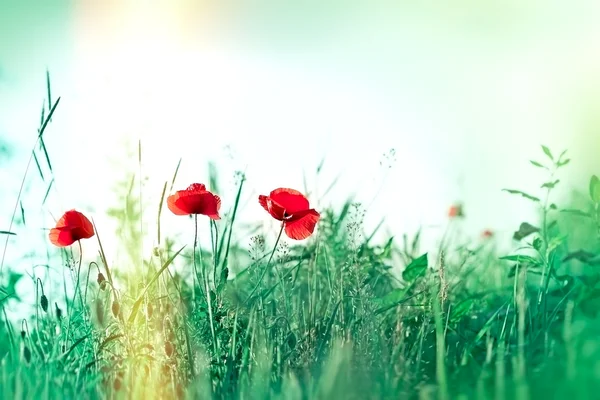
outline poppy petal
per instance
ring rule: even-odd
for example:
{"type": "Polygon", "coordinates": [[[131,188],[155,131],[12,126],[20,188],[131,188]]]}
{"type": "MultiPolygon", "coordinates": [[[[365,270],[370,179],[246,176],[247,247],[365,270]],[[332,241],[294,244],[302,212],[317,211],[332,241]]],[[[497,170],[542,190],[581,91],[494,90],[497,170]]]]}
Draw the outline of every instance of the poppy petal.
{"type": "Polygon", "coordinates": [[[299,240],[305,239],[309,237],[314,231],[315,226],[320,218],[320,214],[316,210],[312,209],[306,211],[301,217],[297,218],[285,223],[285,229],[286,235],[292,239],[299,240]]]}
{"type": "Polygon", "coordinates": [[[69,246],[76,241],[73,237],[70,229],[63,227],[57,228],[51,228],[49,235],[50,242],[54,245],[58,247],[64,247],[69,246]]]}
{"type": "Polygon", "coordinates": [[[168,196],[167,201],[167,205],[170,211],[177,215],[182,215],[199,214],[206,215],[212,219],[218,220],[220,217],[218,213],[221,205],[220,197],[206,190],[205,185],[200,183],[192,183],[187,189],[178,191],[172,195],[168,196]]]}
{"type": "Polygon", "coordinates": [[[285,209],[271,198],[260,194],[259,199],[259,203],[271,216],[277,220],[283,220],[284,218],[285,209]]]}
{"type": "Polygon", "coordinates": [[[67,227],[71,228],[71,234],[75,240],[86,239],[91,237],[94,235],[94,231],[93,226],[89,219],[79,212],[73,210],[68,212],[67,221],[67,227]]]}
{"type": "Polygon", "coordinates": [[[218,213],[220,206],[220,198],[207,191],[199,192],[194,192],[180,191],[168,198],[168,207],[174,214],[178,215],[201,214],[206,215],[213,219],[220,219],[218,213]]]}
{"type": "Polygon", "coordinates": [[[309,209],[309,202],[307,198],[300,192],[296,190],[287,188],[279,188],[272,191],[269,197],[285,209],[288,214],[292,214],[296,212],[309,209]]]}
{"type": "Polygon", "coordinates": [[[198,183],[193,183],[185,190],[188,192],[202,192],[206,191],[206,187],[204,184],[198,183]]]}
{"type": "Polygon", "coordinates": [[[219,220],[220,218],[219,214],[218,213],[220,209],[221,205],[221,200],[219,196],[206,192],[210,194],[211,194],[214,200],[215,204],[215,212],[213,213],[207,214],[208,217],[214,220],[219,220]]]}
{"type": "Polygon", "coordinates": [[[177,202],[180,196],[178,191],[175,194],[168,196],[167,201],[167,205],[169,209],[173,214],[178,215],[189,215],[189,213],[184,210],[183,210],[177,206],[177,202]]]}

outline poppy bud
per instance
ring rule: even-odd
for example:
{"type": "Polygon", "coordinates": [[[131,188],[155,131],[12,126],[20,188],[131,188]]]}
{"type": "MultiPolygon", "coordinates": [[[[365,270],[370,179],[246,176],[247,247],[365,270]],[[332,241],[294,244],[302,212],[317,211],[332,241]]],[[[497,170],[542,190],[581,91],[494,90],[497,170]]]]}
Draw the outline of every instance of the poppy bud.
{"type": "Polygon", "coordinates": [[[25,339],[26,334],[25,330],[21,330],[20,334],[21,334],[22,339],[25,339]]]}
{"type": "Polygon", "coordinates": [[[101,290],[105,290],[106,286],[106,280],[104,276],[100,271],[98,274],[97,281],[101,290]]]}
{"type": "Polygon", "coordinates": [[[173,343],[170,341],[166,341],[164,346],[165,354],[168,356],[166,357],[170,357],[173,355],[174,349],[173,343]]]}
{"type": "Polygon", "coordinates": [[[55,310],[57,319],[59,319],[60,320],[62,316],[62,311],[58,306],[56,302],[55,303],[55,310]]]}
{"type": "Polygon", "coordinates": [[[24,346],[23,350],[23,354],[24,358],[28,364],[31,360],[31,352],[28,346],[24,346]]]}
{"type": "Polygon", "coordinates": [[[448,212],[448,216],[451,218],[460,217],[464,217],[464,213],[463,208],[461,204],[456,204],[451,206],[448,212]]]}
{"type": "Polygon", "coordinates": [[[113,383],[113,388],[115,391],[119,391],[120,390],[122,386],[122,382],[120,378],[118,377],[116,377],[113,383]]]}
{"type": "Polygon", "coordinates": [[[41,307],[45,313],[48,309],[48,303],[49,305],[48,299],[43,293],[40,299],[40,303],[41,307]]]}
{"type": "Polygon", "coordinates": [[[111,309],[113,314],[115,318],[119,318],[118,317],[120,310],[120,305],[118,301],[118,300],[115,299],[112,304],[111,309]]]}

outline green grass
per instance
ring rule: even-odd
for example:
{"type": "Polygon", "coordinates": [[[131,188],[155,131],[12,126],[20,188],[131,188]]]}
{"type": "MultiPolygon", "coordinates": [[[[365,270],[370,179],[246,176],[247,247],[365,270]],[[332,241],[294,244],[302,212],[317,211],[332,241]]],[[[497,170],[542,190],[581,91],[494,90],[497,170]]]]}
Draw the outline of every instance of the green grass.
{"type": "MultiPolygon", "coordinates": [[[[549,179],[535,193],[507,190],[537,205],[541,218],[515,228],[514,254],[495,254],[493,239],[458,245],[446,237],[437,256],[420,251],[419,235],[372,243],[373,232],[364,232],[362,206],[349,202],[338,210],[322,210],[316,234],[306,241],[275,240],[278,232],[264,232],[240,239],[236,219],[245,179],[240,173],[234,205],[217,224],[211,223],[211,240],[203,238],[203,247],[194,246],[194,234],[174,239],[160,229],[164,200],[176,181],[165,182],[158,211],[142,207],[141,167],[137,175],[123,177],[123,185],[119,185],[119,205],[108,212],[120,222],[119,240],[127,251],[126,267],[107,264],[101,238],[111,233],[97,231],[98,254],[84,254],[81,266],[79,247],[53,252],[51,262],[66,269],[65,281],[52,285],[41,275],[30,276],[36,303],[20,321],[9,320],[5,309],[20,278],[17,265],[3,265],[0,337],[0,396],[5,399],[46,398],[382,399],[386,398],[457,399],[597,398],[597,382],[600,377],[600,212],[600,180],[592,177],[588,194],[574,199],[569,207],[553,203],[553,191],[568,163],[565,153],[557,157],[543,146],[544,162],[533,161],[534,167],[547,169],[549,179]],[[145,252],[140,245],[145,234],[157,237],[157,247],[145,252]],[[143,231],[141,220],[149,215],[156,215],[156,231],[143,231]],[[67,308],[59,311],[54,301],[60,297],[67,308]],[[101,285],[96,278],[100,272],[108,280],[101,285]],[[47,308],[42,294],[51,300],[47,308]]],[[[52,183],[50,161],[40,130],[39,145],[31,152],[41,178],[52,183]]],[[[212,189],[219,186],[214,166],[208,180],[212,189]]],[[[50,115],[42,117],[42,127],[46,128],[50,115]]],[[[16,203],[13,220],[18,214],[20,199],[16,203]]],[[[141,166],[142,146],[137,149],[141,166]]]]}

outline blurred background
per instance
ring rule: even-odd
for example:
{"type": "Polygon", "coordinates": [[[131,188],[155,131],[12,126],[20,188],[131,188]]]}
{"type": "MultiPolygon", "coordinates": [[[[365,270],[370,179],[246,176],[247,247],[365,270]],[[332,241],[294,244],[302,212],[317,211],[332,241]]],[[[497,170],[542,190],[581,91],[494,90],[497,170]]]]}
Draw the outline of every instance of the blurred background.
{"type": "MultiPolygon", "coordinates": [[[[171,179],[180,158],[181,163],[175,189],[183,189],[193,182],[208,182],[208,163],[213,160],[220,178],[224,212],[234,204],[235,171],[244,171],[247,178],[240,215],[244,222],[274,226],[255,198],[277,187],[307,188],[311,202],[319,209],[340,205],[351,196],[366,208],[365,227],[369,232],[385,217],[382,235],[412,233],[423,226],[425,247],[433,246],[448,226],[448,207],[463,202],[466,218],[459,223],[464,236],[477,240],[484,229],[494,230],[499,242],[509,246],[520,221],[536,219],[536,212],[529,202],[500,191],[507,187],[539,194],[545,172],[530,166],[529,159],[543,160],[540,144],[548,145],[556,154],[567,148],[572,162],[559,177],[562,182],[558,193],[565,201],[573,190],[585,190],[591,173],[600,173],[600,2],[579,0],[566,3],[531,0],[487,1],[458,0],[439,4],[369,0],[280,2],[268,0],[246,2],[172,1],[2,1],[0,8],[0,230],[7,230],[36,135],[46,91],[46,69],[50,70],[52,98],[62,97],[45,138],[53,173],[43,161],[44,181],[33,163],[28,171],[22,203],[28,221],[12,228],[18,235],[10,237],[6,263],[32,251],[44,256],[47,231],[66,209],[75,208],[94,217],[112,258],[119,226],[104,214],[120,200],[115,187],[139,173],[137,142],[141,140],[145,231],[154,233],[156,209],[164,182],[171,179]],[[53,175],[54,179],[47,200],[42,203],[53,175]]],[[[166,234],[192,232],[192,224],[165,212],[163,229],[166,234]]],[[[148,234],[147,250],[156,243],[154,234],[148,234]]],[[[94,255],[96,242],[85,243],[94,255]]],[[[250,240],[240,232],[240,244],[250,240]]]]}

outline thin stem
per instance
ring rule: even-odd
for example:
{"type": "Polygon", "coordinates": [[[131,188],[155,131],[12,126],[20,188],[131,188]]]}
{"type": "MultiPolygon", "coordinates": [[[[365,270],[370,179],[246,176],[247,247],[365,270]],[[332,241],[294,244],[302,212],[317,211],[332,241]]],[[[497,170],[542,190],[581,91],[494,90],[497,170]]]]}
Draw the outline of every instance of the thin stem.
{"type": "Polygon", "coordinates": [[[81,304],[82,308],[84,308],[84,302],[83,298],[79,289],[80,281],[80,273],[82,261],[82,249],[81,242],[82,241],[78,240],[79,252],[80,252],[79,257],[77,276],[75,288],[75,292],[74,294],[72,303],[75,304],[75,303],[78,292],[80,296],[81,304]]]}
{"type": "Polygon", "coordinates": [[[198,234],[197,229],[197,215],[194,215],[194,235],[193,254],[192,259],[193,257],[193,265],[194,273],[192,289],[193,289],[193,299],[195,303],[196,295],[196,286],[195,281],[198,280],[198,272],[196,262],[196,256],[197,238],[198,234]]]}
{"type": "Polygon", "coordinates": [[[265,275],[267,270],[268,270],[273,257],[276,250],[279,242],[282,235],[285,224],[283,221],[276,241],[272,251],[268,260],[266,268],[262,271],[261,275],[256,285],[248,297],[249,298],[245,301],[247,302],[249,301],[258,289],[265,275]]]}
{"type": "Polygon", "coordinates": [[[211,238],[213,250],[213,284],[216,290],[217,284],[217,271],[219,262],[217,253],[218,247],[218,229],[215,221],[211,219],[210,221],[211,227],[211,238]],[[212,227],[214,227],[214,237],[213,232],[212,227]]]}
{"type": "MultiPolygon", "coordinates": [[[[208,279],[203,261],[202,248],[199,249],[200,254],[201,272],[202,276],[201,276],[204,287],[205,296],[207,301],[207,305],[209,316],[209,323],[211,331],[213,346],[214,356],[217,357],[217,342],[215,330],[213,321],[213,317],[211,295],[210,289],[208,283],[208,279]]],[[[195,265],[195,250],[197,246],[198,237],[197,232],[197,214],[195,214],[195,230],[194,253],[194,267],[195,265]]]]}

